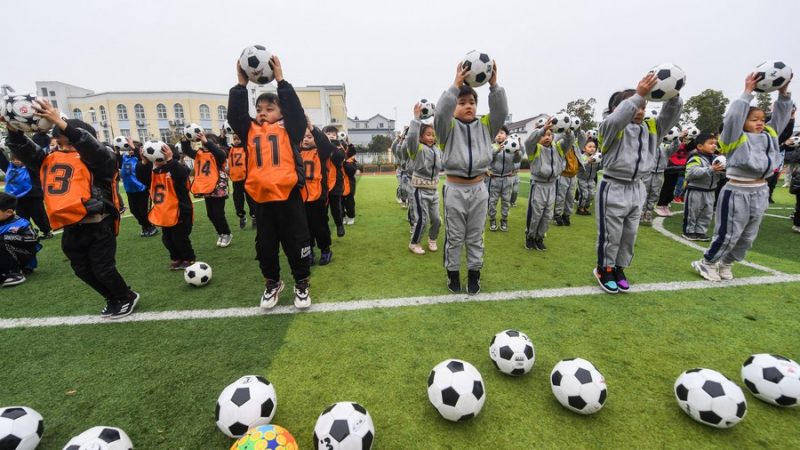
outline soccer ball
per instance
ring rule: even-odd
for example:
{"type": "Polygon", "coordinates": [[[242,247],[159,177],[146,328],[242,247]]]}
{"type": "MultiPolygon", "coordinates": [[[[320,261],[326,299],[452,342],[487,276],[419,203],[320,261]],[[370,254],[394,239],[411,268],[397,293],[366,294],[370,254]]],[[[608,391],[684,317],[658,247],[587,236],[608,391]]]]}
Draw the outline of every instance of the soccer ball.
{"type": "Polygon", "coordinates": [[[197,124],[191,123],[184,127],[183,133],[185,137],[191,141],[195,141],[199,140],[199,134],[205,130],[197,124]]]}
{"type": "Polygon", "coordinates": [[[224,130],[226,135],[231,135],[236,133],[234,131],[227,120],[225,120],[223,126],[223,130],[224,130]]]}
{"type": "Polygon", "coordinates": [[[665,133],[662,139],[665,143],[669,143],[673,142],[679,138],[681,133],[681,130],[677,127],[673,127],[666,133],[665,133]]]}
{"type": "Polygon", "coordinates": [[[745,417],[747,410],[747,404],[742,390],[732,381],[717,371],[703,368],[695,368],[683,372],[677,379],[674,385],[674,392],[678,403],[685,413],[700,423],[719,428],[728,428],[733,426],[745,417]]]}
{"type": "Polygon", "coordinates": [[[346,132],[343,131],[339,131],[337,135],[337,139],[342,143],[346,142],[348,137],[346,132]]]}
{"type": "Polygon", "coordinates": [[[571,128],[571,117],[566,112],[562,112],[556,114],[552,117],[551,122],[553,126],[553,133],[563,133],[571,128]]]}
{"type": "Polygon", "coordinates": [[[596,163],[600,163],[602,160],[602,155],[599,151],[595,151],[597,152],[593,154],[590,159],[590,162],[596,163]]]}
{"type": "Polygon", "coordinates": [[[131,148],[126,137],[122,136],[118,136],[114,138],[112,146],[116,149],[121,152],[126,152],[131,150],[131,148]]]}
{"type": "Polygon", "coordinates": [[[7,450],[32,450],[36,448],[39,443],[44,430],[43,419],[41,415],[31,408],[20,406],[14,406],[10,407],[0,408],[0,449],[7,450]]]}
{"type": "Polygon", "coordinates": [[[577,413],[585,415],[596,413],[602,408],[607,397],[607,389],[605,379],[590,361],[580,358],[571,358],[559,361],[552,370],[550,378],[552,391],[558,401],[565,407],[577,413]]]}
{"type": "Polygon", "coordinates": [[[506,374],[516,376],[528,373],[533,367],[535,360],[535,356],[534,347],[529,338],[526,334],[519,331],[509,329],[496,334],[491,340],[489,348],[489,355],[498,370],[506,374]]]}
{"type": "Polygon", "coordinates": [[[223,433],[230,437],[241,437],[252,427],[269,424],[274,416],[277,405],[277,399],[274,387],[268,380],[260,376],[248,375],[242,377],[226,387],[219,396],[215,412],[216,424],[223,433]]]}
{"type": "Polygon", "coordinates": [[[697,127],[693,126],[690,126],[686,128],[686,137],[690,139],[693,139],[697,137],[700,133],[700,131],[697,127]]]}
{"type": "Polygon", "coordinates": [[[644,120],[652,119],[656,119],[658,116],[658,110],[653,109],[649,109],[645,111],[644,120]]]}
{"type": "Polygon", "coordinates": [[[741,375],[744,383],[753,395],[765,402],[784,407],[796,407],[800,401],[800,364],[790,359],[779,355],[769,354],[756,354],[750,356],[741,367],[741,375]]]}
{"type": "Polygon", "coordinates": [[[597,130],[590,130],[586,132],[586,138],[595,139],[597,139],[598,134],[597,130]]]}
{"type": "Polygon", "coordinates": [[[513,139],[519,141],[521,141],[520,136],[518,133],[511,133],[508,137],[509,139],[513,139]]]}
{"type": "Polygon", "coordinates": [[[760,79],[757,83],[755,91],[760,92],[770,92],[778,90],[785,86],[792,79],[792,69],[781,61],[765,61],[757,66],[755,70],[756,74],[760,79]]]}
{"type": "Polygon", "coordinates": [[[244,49],[241,54],[239,60],[239,64],[247,76],[250,82],[260,85],[264,85],[273,81],[274,75],[270,60],[272,55],[263,45],[254,45],[244,49]]]}
{"type": "Polygon", "coordinates": [[[4,104],[2,114],[5,120],[13,127],[18,130],[25,132],[49,131],[53,125],[50,121],[36,114],[32,104],[38,98],[31,94],[24,94],[22,95],[9,95],[5,96],[2,103],[4,104]]]}
{"type": "Polygon", "coordinates": [[[164,143],[160,141],[153,141],[149,140],[144,143],[142,148],[142,152],[145,157],[151,162],[165,162],[165,156],[163,150],[164,143]]]}
{"type": "Polygon", "coordinates": [[[195,262],[195,263],[186,268],[184,272],[184,278],[187,284],[197,286],[203,286],[212,280],[212,269],[206,262],[195,262]]]}
{"type": "Polygon", "coordinates": [[[657,76],[657,80],[656,84],[646,96],[646,100],[660,102],[666,101],[678,95],[680,91],[685,84],[686,80],[685,72],[679,67],[673,64],[665,63],[654,67],[649,70],[649,73],[653,73],[657,76]]]}
{"type": "Polygon", "coordinates": [[[726,168],[727,160],[727,158],[723,155],[718,155],[713,159],[712,164],[712,165],[719,164],[723,169],[726,168]]]}
{"type": "Polygon", "coordinates": [[[421,120],[427,119],[434,116],[435,109],[435,105],[430,101],[426,99],[421,99],[419,102],[420,106],[420,110],[421,120]]]}
{"type": "Polygon", "coordinates": [[[122,429],[108,426],[97,426],[87,430],[70,440],[62,450],[133,450],[133,445],[129,437],[122,429]]]}
{"type": "Polygon", "coordinates": [[[231,446],[231,450],[277,449],[288,450],[298,450],[298,445],[295,439],[288,430],[280,426],[271,424],[251,428],[245,435],[238,440],[231,446]]]}
{"type": "Polygon", "coordinates": [[[796,148],[800,147],[800,136],[793,136],[788,139],[788,142],[787,146],[791,148],[796,148]]]}
{"type": "Polygon", "coordinates": [[[582,123],[581,119],[575,116],[574,116],[570,118],[570,129],[574,131],[576,131],[580,129],[582,123]]]}
{"type": "Polygon", "coordinates": [[[482,377],[475,367],[467,362],[455,359],[449,359],[440,363],[432,369],[428,379],[428,396],[431,403],[443,418],[452,421],[462,421],[470,419],[479,414],[486,400],[485,389],[482,377]]]}
{"type": "Polygon", "coordinates": [[[520,150],[521,146],[520,142],[516,139],[509,137],[503,142],[503,147],[505,152],[512,153],[520,150]]]}
{"type": "Polygon", "coordinates": [[[462,69],[470,69],[465,79],[465,81],[469,86],[478,87],[488,82],[492,75],[493,71],[493,63],[490,57],[486,54],[473,50],[468,53],[461,62],[462,69]]]}
{"type": "Polygon", "coordinates": [[[363,406],[354,402],[339,402],[329,406],[320,415],[314,427],[314,449],[361,450],[367,450],[371,449],[375,434],[375,428],[370,414],[363,406]]]}

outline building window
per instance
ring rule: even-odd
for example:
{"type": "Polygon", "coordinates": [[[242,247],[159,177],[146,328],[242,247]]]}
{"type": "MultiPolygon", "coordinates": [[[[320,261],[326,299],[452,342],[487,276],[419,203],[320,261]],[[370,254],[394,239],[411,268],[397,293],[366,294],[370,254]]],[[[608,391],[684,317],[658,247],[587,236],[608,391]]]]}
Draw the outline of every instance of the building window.
{"type": "MultiPolygon", "coordinates": [[[[118,103],[117,108],[118,120],[128,120],[128,115],[126,106],[118,103]]],[[[125,137],[130,137],[129,135],[125,137]]]]}
{"type": "Polygon", "coordinates": [[[53,90],[49,91],[50,96],[53,97],[56,95],[55,92],[56,91],[51,91],[53,90]]]}
{"type": "Polygon", "coordinates": [[[72,112],[73,114],[73,118],[79,120],[83,121],[82,112],[79,108],[74,108],[72,112]]]}
{"type": "Polygon", "coordinates": [[[137,120],[145,120],[145,112],[143,106],[140,104],[136,104],[134,107],[135,112],[135,116],[137,120]]]}
{"type": "Polygon", "coordinates": [[[175,104],[174,105],[174,110],[175,118],[178,119],[184,119],[184,110],[182,105],[178,103],[177,103],[175,104]]]}
{"type": "Polygon", "coordinates": [[[145,128],[140,128],[136,131],[138,132],[140,142],[144,142],[148,140],[149,139],[148,134],[148,130],[145,128]]]}
{"type": "Polygon", "coordinates": [[[384,123],[380,122],[382,123],[379,123],[379,128],[384,128],[384,123]]]}
{"type": "Polygon", "coordinates": [[[169,142],[171,135],[171,130],[167,128],[161,128],[163,129],[159,129],[160,139],[161,141],[166,143],[169,142]]]}
{"type": "Polygon", "coordinates": [[[157,113],[157,118],[160,119],[167,119],[167,111],[165,105],[161,104],[156,105],[157,113]]]}
{"type": "Polygon", "coordinates": [[[228,119],[227,118],[227,108],[224,106],[218,106],[217,110],[218,114],[218,119],[221,123],[228,119]]]}
{"type": "Polygon", "coordinates": [[[110,132],[106,129],[103,130],[104,141],[107,142],[111,142],[110,132]]]}
{"type": "Polygon", "coordinates": [[[99,108],[100,116],[100,120],[103,121],[107,121],[107,117],[106,110],[104,106],[100,106],[99,108]]]}
{"type": "Polygon", "coordinates": [[[97,116],[96,112],[94,108],[90,108],[89,112],[90,116],[90,119],[92,123],[97,123],[97,116]]]}
{"type": "Polygon", "coordinates": [[[120,129],[120,134],[125,137],[128,138],[132,137],[129,129],[120,129]]]}
{"type": "Polygon", "coordinates": [[[42,87],[41,89],[42,91],[42,95],[46,97],[47,95],[48,97],[48,91],[46,87],[42,87]]]}
{"type": "Polygon", "coordinates": [[[208,134],[212,134],[212,129],[208,128],[204,128],[204,133],[208,135],[208,134]]]}
{"type": "Polygon", "coordinates": [[[202,120],[209,120],[211,119],[210,110],[208,106],[204,104],[201,104],[199,108],[200,118],[202,120]]]}
{"type": "Polygon", "coordinates": [[[51,102],[53,107],[57,109],[58,109],[58,105],[57,100],[52,100],[51,102]]]}

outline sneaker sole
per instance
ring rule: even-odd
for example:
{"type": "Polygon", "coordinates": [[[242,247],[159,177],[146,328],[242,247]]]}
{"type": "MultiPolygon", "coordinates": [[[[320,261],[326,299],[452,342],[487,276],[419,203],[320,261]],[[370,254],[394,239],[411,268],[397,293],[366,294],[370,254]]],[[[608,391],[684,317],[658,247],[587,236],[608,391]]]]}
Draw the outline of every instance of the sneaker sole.
{"type": "Polygon", "coordinates": [[[17,280],[10,282],[6,282],[2,283],[2,287],[10,287],[18,285],[24,283],[26,280],[27,279],[23,277],[21,280],[17,280]]]}
{"type": "Polygon", "coordinates": [[[610,294],[617,294],[619,291],[619,289],[615,290],[608,289],[608,288],[604,286],[600,280],[600,277],[598,273],[596,268],[592,270],[595,278],[603,291],[610,294]]]}
{"type": "Polygon", "coordinates": [[[281,280],[278,290],[274,296],[274,300],[266,303],[266,306],[263,300],[263,293],[262,296],[262,300],[260,304],[260,308],[265,311],[274,308],[277,304],[279,300],[279,295],[284,290],[285,285],[281,280]]]}
{"type": "Polygon", "coordinates": [[[703,278],[708,281],[714,282],[718,282],[722,280],[720,279],[714,279],[713,277],[709,276],[707,272],[702,269],[700,265],[697,261],[693,261],[691,264],[692,268],[703,278]]]}

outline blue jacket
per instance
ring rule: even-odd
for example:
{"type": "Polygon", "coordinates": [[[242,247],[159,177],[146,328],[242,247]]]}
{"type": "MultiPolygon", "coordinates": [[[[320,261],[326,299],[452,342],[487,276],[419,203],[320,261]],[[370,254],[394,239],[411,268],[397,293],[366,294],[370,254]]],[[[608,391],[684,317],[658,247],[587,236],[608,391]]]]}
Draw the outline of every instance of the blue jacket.
{"type": "Polygon", "coordinates": [[[140,164],[139,160],[136,156],[122,155],[122,163],[120,172],[124,187],[126,192],[142,192],[147,190],[148,186],[139,181],[136,175],[136,166],[140,164]]]}
{"type": "Polygon", "coordinates": [[[9,194],[19,198],[24,196],[30,192],[32,188],[32,181],[29,171],[23,166],[18,167],[10,163],[5,171],[6,175],[6,182],[5,191],[9,194]]]}

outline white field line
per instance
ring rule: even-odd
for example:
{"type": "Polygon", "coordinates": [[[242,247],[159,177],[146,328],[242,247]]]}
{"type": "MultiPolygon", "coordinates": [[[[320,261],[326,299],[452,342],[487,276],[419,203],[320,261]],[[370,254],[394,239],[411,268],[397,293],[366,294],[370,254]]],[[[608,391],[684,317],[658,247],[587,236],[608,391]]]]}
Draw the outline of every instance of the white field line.
{"type": "MultiPolygon", "coordinates": [[[[706,248],[699,245],[682,237],[672,233],[663,226],[664,217],[653,218],[652,227],[654,229],[663,235],[671,239],[687,246],[705,253],[706,248]]],[[[742,261],[737,264],[739,264],[778,276],[787,274],[780,271],[757,264],[746,261],[742,261]]],[[[673,214],[682,214],[682,212],[677,211],[673,211],[673,214]]]]}
{"type": "MultiPolygon", "coordinates": [[[[133,217],[133,215],[129,213],[120,217],[122,218],[126,218],[133,217]]],[[[56,231],[53,232],[54,236],[55,235],[63,233],[63,229],[56,231]]],[[[196,203],[204,200],[203,198],[199,198],[199,199],[192,200],[192,203],[196,203]]]]}
{"type": "MultiPolygon", "coordinates": [[[[140,322],[250,317],[272,315],[323,313],[352,311],[458,303],[493,302],[513,300],[555,298],[573,296],[592,296],[607,295],[597,285],[571,288],[560,288],[490,293],[473,296],[460,295],[426,296],[321,303],[315,304],[308,310],[302,311],[290,306],[278,306],[266,312],[257,307],[153,312],[140,312],[116,321],[100,318],[99,315],[34,318],[0,319],[0,329],[107,324],[111,323],[140,322]]],[[[665,292],[692,289],[715,289],[755,285],[795,282],[800,282],[800,275],[781,274],[777,275],[743,278],[716,283],[703,280],[641,284],[633,285],[631,293],[618,295],[633,295],[644,292],[665,292]]]]}

